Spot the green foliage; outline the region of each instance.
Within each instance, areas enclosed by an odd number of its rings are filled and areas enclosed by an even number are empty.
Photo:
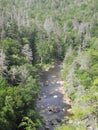
[[[16,21],[13,21],[10,23],[9,24],[6,28],[6,36],[9,38],[13,39],[17,39],[18,37],[18,27]]]
[[[78,78],[79,76],[80,80],[81,84],[82,83],[85,88],[87,88],[91,86],[92,82],[92,77],[90,77],[89,72],[83,71],[78,70],[77,75]]]
[[[37,120],[35,119],[38,118],[36,112],[35,113],[36,100],[39,90],[39,85],[37,85],[36,81],[31,78],[33,77],[29,77],[27,81],[27,85],[23,87],[24,86],[14,87],[15,88],[11,87],[7,87],[7,88],[0,91],[0,99],[1,97],[0,102],[1,100],[0,105],[1,105],[0,107],[0,111],[1,115],[0,119],[2,123],[0,126],[1,129],[4,126],[5,129],[8,129],[5,127],[8,127],[7,122],[9,125],[9,129],[12,130],[14,127],[14,129],[18,128],[18,124],[22,121],[23,116],[27,116],[32,118],[30,119],[35,121],[33,122],[38,123],[34,120]],[[32,110],[34,111],[31,111]]]
[[[20,129],[21,127],[25,127],[26,130],[32,130],[30,129],[35,130],[36,130],[35,126],[35,122],[34,124],[31,119],[27,117],[24,117],[21,124],[19,125]]]
[[[63,125],[62,126],[57,128],[56,130],[76,130],[73,126],[69,126]]]
[[[6,89],[8,86],[8,84],[6,80],[2,77],[0,77],[0,89]]]
[[[36,102],[40,89],[38,72],[39,70],[29,62],[28,61],[22,53],[22,45],[19,41],[14,39],[14,37],[13,35],[13,39],[9,38],[7,38],[1,41],[0,44],[0,48],[3,49],[6,56],[6,61],[7,59],[8,64],[7,69],[4,74],[0,77],[0,116],[0,129],[3,130],[15,130],[20,129],[19,126],[23,121],[23,118],[26,117],[31,120],[31,124],[22,127],[22,129],[28,129],[26,130],[32,129],[36,129],[40,123],[40,120],[38,123],[39,117],[35,109],[36,107]],[[2,63],[5,59],[3,59],[3,55],[1,55],[2,61]],[[26,44],[30,44],[25,41],[24,42],[26,42]],[[33,121],[33,125],[32,123]]]
[[[62,126],[56,128],[56,130],[76,130],[75,127],[71,126],[62,125]]]
[[[48,43],[44,42],[41,43],[39,43],[37,47],[37,48],[39,55],[40,56],[42,61],[41,60],[42,63],[45,62],[47,63],[48,62],[50,57],[50,54],[49,49],[50,51]]]
[[[83,118],[87,117],[88,121],[91,115],[94,119],[98,120],[98,102],[97,104],[98,96],[98,57],[98,4],[97,0],[78,0],[80,1],[74,0],[47,0],[49,1],[41,0],[38,1],[34,0],[14,0],[0,0],[0,13],[1,11],[0,20],[0,81],[0,120],[0,129],[3,130],[24,129],[28,130],[37,128],[39,124],[38,115],[35,110],[36,106],[36,100],[40,89],[39,84],[39,72],[41,71],[40,62],[43,66],[56,60],[60,60],[64,59],[64,69],[62,75],[65,81],[65,89],[69,96],[73,101],[73,105],[72,109],[74,114],[73,122],[76,122],[71,125],[66,126],[64,125],[57,129],[80,130],[85,130],[86,128],[85,122]],[[80,120],[80,127],[76,121],[76,120]],[[94,121],[93,124],[97,124]]]
[[[70,125],[64,125],[64,124],[61,126],[56,128],[56,130],[86,130],[85,126],[83,125],[75,126],[77,127]]]
[[[1,44],[0,48],[3,48],[7,57],[7,59],[9,63],[9,65],[20,65],[21,63],[21,59],[23,62],[23,58],[21,56],[20,58],[21,50],[21,46],[18,41],[8,38],[7,38],[1,42]]]

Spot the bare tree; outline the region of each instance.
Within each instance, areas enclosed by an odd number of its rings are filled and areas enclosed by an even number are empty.
[[[4,49],[0,49],[0,75],[3,75],[6,70],[7,72],[7,63],[6,56],[3,50]]]
[[[84,52],[79,52],[78,56],[77,57],[77,61],[80,65],[80,69],[82,70],[86,70],[89,69],[90,63],[90,55],[88,54],[83,53],[85,54],[82,53]]]
[[[26,66],[24,65],[22,66],[20,66],[19,71],[20,75],[19,75],[21,83],[24,84],[26,84],[27,79],[29,75],[29,72]]]
[[[30,49],[29,44],[25,44],[22,50],[22,52],[25,57],[27,61],[31,63],[33,59],[31,47]]]

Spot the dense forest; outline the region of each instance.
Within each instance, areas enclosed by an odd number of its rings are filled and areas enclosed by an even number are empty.
[[[65,83],[65,91],[72,102],[71,107],[72,117],[66,117],[66,123],[62,124],[62,126],[58,126],[55,130],[98,130],[98,0],[24,0],[0,0],[0,130],[37,130],[42,124],[40,120],[40,117],[36,111],[36,101],[38,97],[40,90],[40,72],[44,70],[45,66],[59,60],[63,62],[63,68],[62,77]]]

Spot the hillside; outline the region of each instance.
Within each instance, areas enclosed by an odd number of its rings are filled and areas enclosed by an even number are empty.
[[[40,73],[48,66],[56,61],[62,61],[63,67],[62,77],[64,81],[65,91],[72,102],[71,111],[74,115],[65,120],[66,123],[62,125],[57,127],[57,130],[97,130],[98,128],[98,1],[96,0],[24,0],[0,0],[0,116],[0,130],[37,130],[42,124],[40,120],[40,115],[36,111],[36,101],[38,97],[41,87],[40,80]]]

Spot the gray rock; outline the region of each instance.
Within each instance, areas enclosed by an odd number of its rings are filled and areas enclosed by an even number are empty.
[[[61,119],[58,118],[56,119],[58,123],[61,123]]]
[[[50,112],[56,113],[60,112],[60,109],[58,107],[54,106],[55,107],[49,107],[48,110]]]
[[[45,126],[45,130],[49,130],[49,126]]]
[[[56,119],[52,120],[50,122],[51,125],[57,125],[58,123]]]

